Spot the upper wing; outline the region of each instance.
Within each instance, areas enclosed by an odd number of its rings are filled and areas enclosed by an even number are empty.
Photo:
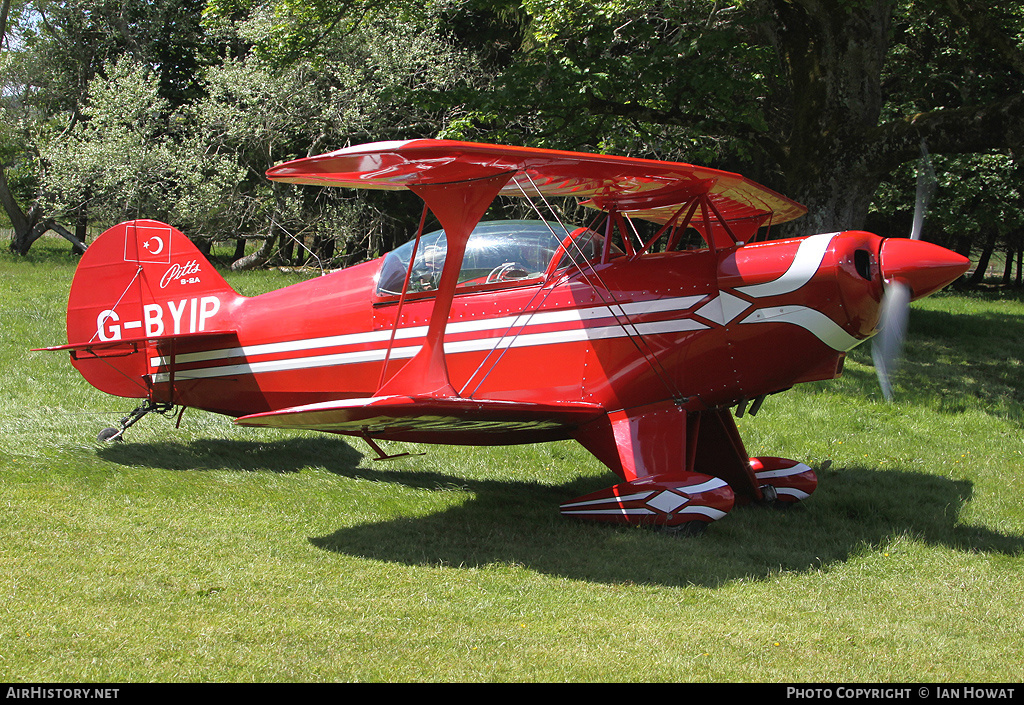
[[[604,210],[612,209],[661,224],[680,218],[680,206],[705,193],[727,223],[769,219],[775,224],[799,218],[807,208],[738,174],[683,163],[574,152],[440,140],[424,139],[398,142],[382,142],[355,146],[278,165],[267,172],[268,179],[293,183],[371,189],[401,190],[414,186],[465,182],[502,174],[513,174],[499,194],[511,196],[577,197],[587,200],[587,204]]]

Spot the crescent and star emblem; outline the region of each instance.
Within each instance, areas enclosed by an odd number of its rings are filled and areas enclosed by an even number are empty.
[[[158,255],[164,250],[164,244],[162,238],[154,236],[142,244],[143,248],[153,255]]]

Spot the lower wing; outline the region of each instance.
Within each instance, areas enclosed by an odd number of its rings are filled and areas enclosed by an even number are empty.
[[[392,395],[378,397],[347,399],[305,405],[239,417],[234,423],[245,426],[307,429],[391,440],[451,444],[500,445],[571,438],[578,427],[603,415],[605,410],[598,405],[582,402],[533,403],[525,402]]]

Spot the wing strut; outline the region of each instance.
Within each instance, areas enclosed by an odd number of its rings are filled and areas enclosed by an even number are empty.
[[[413,269],[424,228],[429,207],[424,204],[419,225],[410,257],[401,293],[395,314],[395,318],[385,357],[382,365],[377,387],[379,389],[384,386],[388,365],[401,319],[402,310],[407,297]]]
[[[469,236],[494,199],[514,173],[510,171],[475,180],[444,184],[412,184],[408,188],[421,197],[440,222],[447,240],[447,252],[424,344],[417,354],[379,389],[375,396],[398,394],[438,397],[458,397],[457,392],[450,381],[444,353],[444,335]]]

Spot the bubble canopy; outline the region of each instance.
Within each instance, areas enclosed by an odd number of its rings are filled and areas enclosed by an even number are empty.
[[[530,282],[540,278],[551,268],[556,257],[560,260],[554,266],[555,271],[581,258],[590,259],[600,255],[603,238],[587,228],[568,228],[560,224],[542,220],[501,220],[480,222],[470,235],[458,279],[458,286],[463,288],[481,285],[504,283],[511,284]],[[422,236],[417,247],[415,240],[410,240],[385,256],[377,282],[377,295],[390,296],[401,294],[410,259],[416,249],[409,286],[410,293],[436,290],[446,257],[447,241],[444,230],[436,230]],[[575,257],[566,254],[566,246]]]

